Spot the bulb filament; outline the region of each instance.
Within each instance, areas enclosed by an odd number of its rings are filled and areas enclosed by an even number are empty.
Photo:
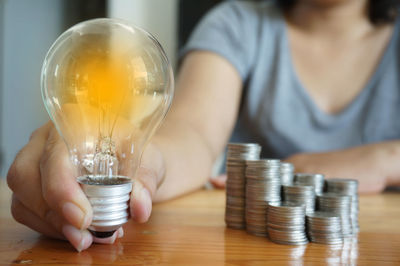
[[[118,174],[118,162],[115,151],[115,144],[111,137],[105,136],[100,136],[98,142],[96,145],[96,149],[94,158],[94,162],[93,175],[99,175],[112,176]]]

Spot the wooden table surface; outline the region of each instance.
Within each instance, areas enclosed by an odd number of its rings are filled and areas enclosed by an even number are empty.
[[[224,222],[225,191],[202,190],[171,201],[155,205],[150,221],[145,224],[136,224],[131,221],[125,225],[125,236],[112,245],[94,245],[85,251],[78,253],[66,242],[49,239],[15,222],[10,215],[10,192],[5,184],[4,180],[0,180],[0,265],[17,264],[26,264],[49,265],[53,264],[74,265],[109,264],[122,265],[148,264],[189,265],[267,265],[318,265],[322,264],[400,265],[400,193],[385,193],[380,195],[362,196],[360,200],[360,215],[359,220],[361,229],[357,239],[350,240],[339,247],[332,247],[325,245],[311,243],[304,246],[291,246],[274,244],[267,239],[248,235],[245,231],[226,229]]]

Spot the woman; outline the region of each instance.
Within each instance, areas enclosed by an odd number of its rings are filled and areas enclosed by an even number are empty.
[[[299,0],[275,2],[267,1],[230,1],[219,6],[203,19],[183,52],[183,61],[177,85],[177,92],[173,106],[165,122],[144,153],[132,196],[131,212],[136,221],[145,222],[149,218],[153,201],[165,200],[201,187],[207,180],[215,160],[225,147],[240,112],[234,138],[244,141],[256,141],[263,145],[265,156],[278,157],[294,163],[298,171],[324,173],[329,176],[358,178],[362,192],[379,192],[387,186],[400,183],[400,142],[400,122],[396,116],[400,112],[399,55],[398,22],[394,21],[398,2],[357,0]],[[88,248],[94,242],[111,243],[124,232],[120,230],[108,239],[95,239],[87,231],[92,215],[90,204],[76,182],[66,148],[50,121],[34,132],[29,142],[17,156],[9,171],[8,182],[13,192],[12,213],[16,220],[48,236],[68,239],[78,251]]]

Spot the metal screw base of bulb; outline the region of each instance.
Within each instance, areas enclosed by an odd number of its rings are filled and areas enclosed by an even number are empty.
[[[86,194],[93,209],[93,217],[91,225],[88,228],[92,235],[99,238],[106,238],[112,236],[116,230],[120,228],[123,224],[127,222],[129,218],[129,207],[130,193],[132,190],[132,182],[130,178],[123,176],[116,176],[91,175],[87,176],[82,176],[77,178],[77,180],[85,194]]]
[[[93,231],[89,229],[88,231],[95,237],[98,238],[107,238],[112,236],[116,231],[116,230],[109,231],[107,232],[103,232]]]

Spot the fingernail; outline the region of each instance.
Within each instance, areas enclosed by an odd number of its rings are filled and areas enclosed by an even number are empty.
[[[76,205],[70,202],[65,202],[62,208],[62,210],[63,214],[67,220],[69,222],[73,225],[74,225],[78,228],[82,229],[86,227],[88,222],[88,218],[82,210],[81,208],[80,208]]]
[[[149,192],[146,188],[143,188],[141,192],[140,199],[141,197],[141,202],[143,203],[144,209],[146,213],[145,217],[146,221],[150,216],[152,208],[152,201],[151,196]]]
[[[141,184],[142,183],[138,181],[134,183],[134,186],[132,194],[133,200],[133,204],[131,204],[131,214],[132,216],[137,222],[142,223],[147,221],[151,213],[152,207],[152,200],[151,195],[147,189]]]
[[[87,248],[90,244],[91,239],[89,238],[91,237],[89,233],[85,231],[78,230],[78,229],[71,225],[65,225],[62,227],[62,231],[64,235],[75,248],[78,252],[80,252],[85,248]],[[86,232],[87,234],[84,233]]]
[[[82,250],[84,250],[88,248],[91,244],[93,240],[93,238],[90,232],[86,230],[83,230],[82,233],[83,238],[82,245]]]
[[[118,238],[122,238],[124,235],[124,231],[122,227],[120,227],[117,232]]]

